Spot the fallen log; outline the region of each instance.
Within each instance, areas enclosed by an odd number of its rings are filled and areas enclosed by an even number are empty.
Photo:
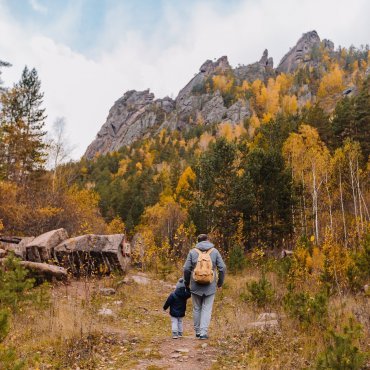
[[[52,280],[54,279],[64,281],[68,279],[67,270],[62,267],[57,266],[44,263],[40,263],[27,261],[19,261],[20,265],[35,274],[39,277],[44,278],[47,280]],[[6,261],[3,257],[0,261],[1,266]]]

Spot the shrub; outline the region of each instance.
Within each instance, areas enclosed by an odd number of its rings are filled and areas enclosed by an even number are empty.
[[[0,343],[0,359],[1,369],[4,370],[19,370],[24,369],[24,363],[23,361],[17,360],[15,352],[13,350],[5,348]]]
[[[15,352],[11,349],[6,348],[2,343],[7,335],[9,328],[9,311],[4,309],[0,310],[0,368],[6,370],[19,370],[23,368],[23,363],[17,360]]]
[[[315,323],[322,324],[325,320],[327,316],[328,312],[328,298],[326,293],[320,292],[313,296],[306,292],[299,292],[297,293],[291,290],[284,296],[283,301],[284,309],[294,318],[298,319],[301,324],[305,327]]]
[[[329,332],[330,336],[328,345],[325,351],[319,355],[316,366],[316,369],[321,370],[327,369],[350,370],[357,370],[362,369],[366,359],[366,354],[361,352],[356,343],[361,335],[361,326],[354,323],[353,319],[351,319],[348,326],[344,326],[343,333],[337,333],[333,331]]]
[[[246,261],[243,248],[239,245],[235,245],[237,246],[232,247],[229,253],[229,259],[228,263],[229,271],[233,273],[243,270],[246,265]]]
[[[11,255],[5,259],[3,266],[0,270],[0,307],[10,307],[13,311],[18,308],[19,302],[23,301],[29,298],[25,293],[33,287],[34,283],[34,279],[28,279],[27,276],[28,272],[20,264],[18,259],[13,255]]]
[[[20,265],[19,260],[12,255],[8,256],[0,269],[0,359],[1,369],[8,370],[19,370],[25,367],[24,366],[23,362],[18,360],[16,354],[13,350],[8,348],[2,343],[7,335],[9,329],[10,309],[14,311],[19,307],[19,303],[29,298],[25,293],[34,286],[34,279],[27,279],[27,271]]]
[[[253,281],[247,284],[246,289],[247,287],[247,292],[241,294],[241,299],[244,301],[250,301],[254,303],[259,307],[265,307],[267,304],[272,302],[274,297],[275,293],[270,282],[266,279],[265,273],[263,273],[259,281]]]

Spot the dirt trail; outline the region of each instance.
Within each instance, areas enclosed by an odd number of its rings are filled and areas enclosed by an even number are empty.
[[[115,314],[107,319],[95,317],[93,324],[94,330],[101,332],[106,343],[101,343],[99,350],[101,354],[95,368],[112,370],[119,369],[134,369],[141,370],[168,369],[203,370],[210,369],[217,359],[216,349],[207,341],[202,341],[194,337],[190,302],[188,306],[187,316],[184,320],[184,338],[172,339],[171,335],[169,314],[161,309],[165,298],[173,290],[173,285],[161,280],[153,280],[144,274],[128,276],[130,283],[122,285],[118,290],[116,295],[106,297],[100,296],[99,307],[110,307]],[[82,301],[91,299],[102,287],[106,286],[106,280],[98,281],[72,281],[68,287],[60,288],[58,293],[66,298],[72,296]],[[121,306],[113,304],[118,300],[123,302]],[[127,356],[132,358],[123,360],[122,356]],[[125,309],[126,305],[130,305],[126,311],[119,311]],[[149,299],[143,300],[148,295]]]
[[[203,370],[210,369],[213,363],[216,362],[216,356],[215,349],[211,347],[207,341],[201,341],[190,335],[185,335],[183,338],[175,340],[170,337],[167,338],[162,341],[159,347],[159,352],[160,358],[156,359],[151,359],[139,360],[139,363],[135,369],[142,370],[147,369],[151,366],[154,368],[188,370]],[[192,333],[192,322],[188,319],[184,321],[185,329],[188,333]]]

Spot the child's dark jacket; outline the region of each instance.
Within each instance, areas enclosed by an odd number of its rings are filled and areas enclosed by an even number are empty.
[[[163,307],[164,311],[165,310],[169,307],[170,307],[170,315],[173,317],[185,317],[187,299],[190,298],[191,294],[189,290],[188,291],[182,283],[182,286],[177,286],[174,292],[171,293],[167,299]]]

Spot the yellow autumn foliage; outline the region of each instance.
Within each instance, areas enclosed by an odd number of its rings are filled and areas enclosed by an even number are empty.
[[[338,65],[335,65],[321,80],[317,94],[319,98],[325,98],[342,92],[343,88],[344,88],[343,83],[343,77],[344,73],[339,67]]]
[[[196,176],[194,172],[190,166],[188,166],[181,175],[178,181],[178,182],[175,193],[176,200],[183,206],[185,207],[189,205],[191,196],[190,192],[192,183],[195,181]]]
[[[257,128],[259,128],[261,124],[259,118],[254,113],[250,119],[250,123],[248,129],[248,134],[250,138],[254,138],[253,137]]]
[[[297,98],[294,94],[293,96],[284,95],[282,101],[282,112],[286,115],[292,115],[296,113],[298,109],[298,103]]]
[[[218,90],[222,92],[222,93],[229,92],[231,89],[234,83],[234,79],[231,77],[230,77],[223,75],[216,75],[212,77],[213,82],[214,90]]]
[[[129,162],[130,164],[130,159],[126,158],[123,159],[119,161],[119,166],[117,174],[117,176],[122,176],[126,173],[128,166]]]
[[[324,241],[322,246],[323,262],[323,272],[326,279],[338,285],[342,286],[346,286],[348,282],[347,272],[352,265],[353,261],[351,257],[347,248],[340,244],[335,241],[332,232],[328,229],[326,232]]]
[[[227,141],[232,141],[234,137],[233,132],[233,127],[231,123],[229,122],[225,122],[218,125],[218,136],[224,137]]]
[[[107,226],[107,230],[108,234],[120,234],[125,233],[125,225],[121,218],[118,216],[112,219],[112,220]]]

